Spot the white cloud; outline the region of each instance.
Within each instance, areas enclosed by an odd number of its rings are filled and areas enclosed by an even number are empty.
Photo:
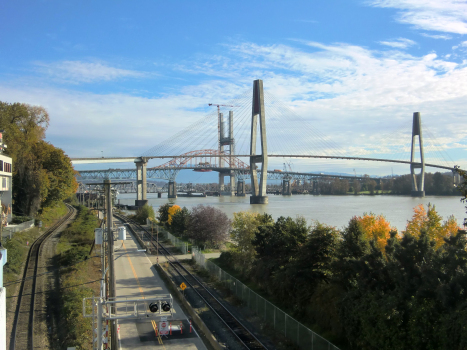
[[[467,34],[467,2],[463,0],[371,0],[366,2],[372,6],[386,8],[394,8],[399,10],[397,20],[402,23],[412,24],[415,28],[425,30],[459,34]]]
[[[462,42],[458,45],[452,47],[453,50],[460,49],[458,48],[463,48],[467,47],[467,41],[463,41],[465,42]]]
[[[38,62],[35,63],[41,73],[57,79],[73,83],[88,83],[102,81],[109,81],[124,78],[133,78],[142,77],[146,74],[140,72],[117,68],[98,62],[66,61],[52,63]]]
[[[99,156],[102,150],[105,156],[129,156],[138,155],[170,138],[211,111],[207,103],[226,103],[244,90],[250,89],[254,79],[263,79],[265,90],[279,98],[309,125],[305,127],[296,120],[280,120],[271,109],[267,110],[268,124],[268,150],[278,152],[288,141],[284,125],[297,131],[290,137],[317,143],[304,145],[309,153],[324,151],[326,142],[341,153],[383,157],[386,153],[397,159],[408,159],[412,112],[421,111],[424,128],[435,129],[440,143],[449,149],[462,142],[467,127],[465,105],[467,97],[467,64],[456,63],[432,53],[422,56],[414,56],[398,50],[380,51],[343,43],[328,45],[316,42],[299,42],[303,46],[261,45],[250,43],[226,46],[226,57],[199,57],[184,64],[178,62],[174,69],[189,72],[196,66],[195,78],[206,74],[210,79],[196,79],[200,83],[182,87],[175,93],[153,98],[146,98],[121,94],[92,94],[60,89],[5,85],[0,85],[0,95],[4,101],[14,102],[18,101],[45,106],[51,114],[51,125],[47,135],[48,139],[72,156]],[[352,172],[352,166],[370,174],[387,173],[393,165],[337,161],[331,167]],[[209,139],[200,146],[194,136],[186,139],[186,146],[195,149],[217,147]],[[235,110],[234,115],[244,114],[246,129],[252,110],[247,108],[243,112]],[[249,142],[247,138],[238,141],[239,150]],[[248,90],[242,101],[251,101],[251,94]],[[325,170],[322,162],[314,161],[318,169]],[[408,172],[406,165],[401,167],[400,173]],[[215,138],[218,124],[214,122]],[[467,164],[458,163],[464,168]]]
[[[379,43],[383,45],[389,46],[395,48],[405,49],[416,44],[416,42],[412,40],[404,38],[400,38],[390,41],[380,41]]]
[[[437,35],[429,34],[425,33],[421,33],[421,35],[427,37],[435,39],[439,39],[448,40],[452,39],[452,36],[448,35],[441,34]]]

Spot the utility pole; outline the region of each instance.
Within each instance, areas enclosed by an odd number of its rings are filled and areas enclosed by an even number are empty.
[[[104,184],[106,196],[107,212],[106,210],[107,218],[107,227],[108,249],[109,282],[109,300],[115,300],[116,294],[116,285],[115,276],[114,259],[113,255],[114,251],[114,247],[112,227],[112,221],[113,217],[112,212],[112,204],[111,185],[111,181],[107,179],[108,180],[104,180]],[[111,320],[111,349],[117,349],[118,345],[117,330],[117,325],[116,320]],[[114,305],[109,307],[114,308],[113,313],[116,314],[116,310]]]

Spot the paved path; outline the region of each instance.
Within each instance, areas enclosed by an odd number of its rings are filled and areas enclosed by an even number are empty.
[[[131,234],[127,233],[127,241],[117,241],[115,245],[116,292],[119,300],[123,298],[136,299],[150,299],[157,294],[168,294],[169,292],[163,281],[159,276],[145,252],[138,251],[138,247],[134,239]],[[174,300],[174,313],[172,323],[173,327],[172,336],[162,337],[163,344],[159,344],[155,334],[154,322],[149,319],[137,320],[123,320],[119,321],[120,329],[119,333],[120,339],[121,349],[135,349],[144,350],[153,349],[156,347],[169,350],[188,349],[186,350],[206,349],[196,332],[189,333],[189,325],[187,316],[183,313],[178,303]],[[179,331],[179,323],[183,322],[183,334]],[[159,325],[160,319],[154,319]]]

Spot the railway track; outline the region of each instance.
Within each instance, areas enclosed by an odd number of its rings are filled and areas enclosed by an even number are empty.
[[[67,214],[44,232],[30,247],[28,254],[18,297],[17,303],[10,341],[10,350],[32,350],[34,347],[34,325],[36,318],[35,313],[37,274],[42,245],[50,235],[67,223],[77,209],[67,204],[68,210]]]
[[[163,254],[172,267],[185,281],[192,289],[204,302],[219,318],[223,323],[233,334],[246,349],[256,350],[259,349],[267,349],[248,329],[244,324],[240,321],[228,310],[224,306],[196,277],[192,274],[159,242],[159,247],[156,247],[156,244],[151,239],[150,242],[155,248],[159,250],[159,254]],[[124,216],[120,215],[113,215],[128,225],[135,235],[136,233],[133,227],[136,227],[138,231],[143,231],[149,239],[151,234],[144,228],[140,225]]]

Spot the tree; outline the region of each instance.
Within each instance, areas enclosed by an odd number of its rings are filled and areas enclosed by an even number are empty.
[[[168,218],[167,222],[170,226],[172,223],[172,221],[173,217],[177,212],[181,210],[180,206],[176,205],[172,205],[168,210]]]
[[[75,172],[72,166],[70,158],[64,154],[63,150],[57,148],[46,142],[42,141],[37,143],[35,152],[42,161],[41,164],[42,169],[46,171],[45,175],[46,177],[45,181],[47,185],[42,196],[42,205],[47,207],[64,200],[75,194],[78,187],[75,176],[74,177]]]
[[[438,248],[445,242],[445,238],[456,234],[459,228],[454,217],[449,217],[446,221],[442,223],[442,217],[437,213],[434,205],[428,204],[428,211],[425,210],[423,205],[419,205],[414,208],[414,213],[412,220],[408,221],[405,233],[408,233],[418,238],[422,232],[426,232],[429,237],[436,242],[436,248]]]
[[[401,195],[410,194],[412,190],[412,188],[411,175],[403,175],[395,178],[394,177],[392,188],[392,193],[397,194],[403,194]]]
[[[164,224],[168,222],[169,216],[169,210],[172,204],[168,203],[167,203],[163,205],[161,205],[158,209],[158,219],[160,223]]]
[[[230,221],[225,213],[218,209],[211,206],[196,205],[191,211],[188,224],[187,236],[195,241],[196,244],[201,245],[205,245],[209,247],[215,247],[225,242],[228,238],[228,233],[230,229]]]
[[[289,286],[291,294],[296,296],[295,300],[297,304],[303,304],[309,301],[318,285],[322,283],[330,283],[333,275],[332,269],[332,265],[337,258],[337,250],[340,237],[340,232],[334,227],[328,226],[317,222],[312,228],[305,243],[300,247],[297,253],[297,259],[292,261],[286,268],[286,272],[293,281],[293,285]]]
[[[0,102],[0,128],[5,130],[4,141],[8,146],[6,153],[13,158],[13,195],[15,212],[33,216],[41,209],[51,206],[68,197],[76,191],[77,185],[70,159],[59,149],[44,141],[45,133],[49,123],[49,117],[47,112],[43,107],[33,106],[17,103],[11,104]]]
[[[135,220],[139,223],[142,224],[146,224],[146,220],[149,218],[150,219],[155,220],[155,215],[153,207],[148,205],[149,204],[144,204],[144,206],[139,207],[136,212],[135,216]]]
[[[232,241],[232,246],[231,250],[232,254],[232,258],[236,268],[242,273],[245,274],[251,269],[256,256],[256,252],[252,242],[255,237],[260,222],[259,213],[243,212],[234,213],[234,217],[232,223],[232,231],[229,233]]]
[[[176,211],[176,213],[172,216],[171,227],[173,233],[180,236],[185,236],[187,231],[189,218],[190,214],[187,208],[185,207],[184,207],[180,210]]]
[[[305,219],[298,216],[295,220],[289,217],[279,217],[274,224],[259,225],[253,244],[257,254],[257,258],[254,264],[257,268],[255,272],[258,280],[267,285],[278,295],[285,295],[287,292],[287,286],[286,279],[290,281],[291,276],[284,275],[284,267],[289,263],[296,258],[299,248],[306,240],[309,230]],[[266,219],[270,219],[269,215]]]
[[[361,189],[361,185],[359,181],[356,179],[354,179],[353,182],[353,191],[355,195],[359,194]]]
[[[367,188],[367,190],[371,193],[369,194],[374,195],[377,184],[375,180],[367,180],[366,184]]]
[[[393,228],[391,228],[390,223],[381,215],[376,215],[371,213],[369,214],[365,214],[361,217],[356,216],[355,220],[359,221],[362,227],[365,237],[369,241],[374,240],[377,247],[383,252],[386,245],[387,241],[390,237],[390,233]]]

